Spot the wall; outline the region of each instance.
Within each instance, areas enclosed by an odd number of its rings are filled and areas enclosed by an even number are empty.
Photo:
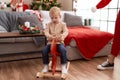
[[[70,11],[72,10],[72,1],[74,0],[57,0],[62,4],[62,8],[60,9]]]

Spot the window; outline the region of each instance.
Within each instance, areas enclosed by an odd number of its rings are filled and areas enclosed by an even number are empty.
[[[77,9],[76,15],[82,16],[83,18],[83,20],[87,18],[88,18],[92,19],[92,23],[91,23],[92,25],[91,26],[101,27],[100,28],[100,30],[103,31],[107,31],[111,33],[114,33],[115,22],[118,11],[120,8],[120,0],[114,0],[113,2],[113,0],[109,3],[110,4],[105,7],[101,9],[99,9],[94,13],[91,12],[91,7],[97,6],[95,5],[101,0],[77,0],[77,3],[75,4],[74,2],[73,4],[73,8],[74,8],[76,4],[77,4],[76,10]]]

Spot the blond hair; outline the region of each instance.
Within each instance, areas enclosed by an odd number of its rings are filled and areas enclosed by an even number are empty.
[[[60,17],[60,8],[56,7],[52,7],[50,10],[49,15],[51,16],[54,15],[52,16],[56,15],[59,15]]]

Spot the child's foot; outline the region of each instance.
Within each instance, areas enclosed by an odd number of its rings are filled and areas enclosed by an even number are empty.
[[[62,74],[67,74],[67,71],[66,64],[62,64]]]
[[[48,65],[44,65],[44,68],[42,69],[42,73],[44,73],[48,72],[49,68]]]
[[[97,67],[98,70],[102,70],[109,69],[113,69],[114,65],[114,63],[112,63],[112,64],[107,61],[109,60],[106,61],[99,65]]]

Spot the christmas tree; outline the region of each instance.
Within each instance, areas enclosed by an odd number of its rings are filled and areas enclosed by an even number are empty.
[[[56,0],[43,0],[43,2],[41,4],[42,10],[50,10],[50,8],[54,6],[61,7],[61,4],[56,2],[58,1]]]
[[[30,4],[30,9],[37,10],[39,10],[40,5],[41,1],[42,0],[33,0],[32,4]]]
[[[58,3],[57,0],[39,0],[39,3],[37,2],[33,2],[31,6],[31,9],[38,10],[39,8],[40,6],[42,10],[50,10],[50,8],[54,6],[61,7],[61,3]],[[38,0],[37,0],[37,1],[38,1]]]

